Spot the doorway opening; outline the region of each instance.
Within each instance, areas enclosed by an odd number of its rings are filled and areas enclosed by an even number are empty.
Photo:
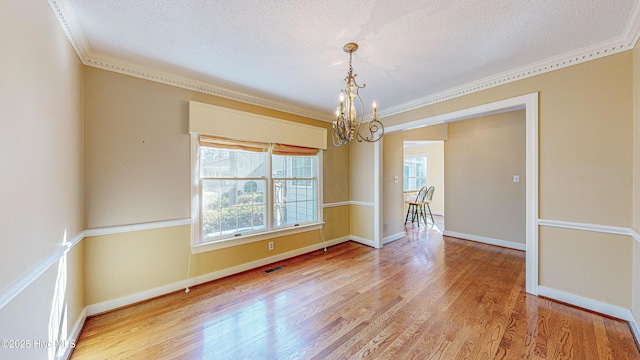
[[[490,103],[469,108],[386,127],[384,132],[389,133],[410,129],[451,122],[516,110],[525,110],[526,124],[526,210],[525,232],[526,266],[526,292],[538,295],[538,157],[538,92]],[[383,196],[382,175],[382,153],[383,141],[374,143],[374,245],[377,249],[382,247],[383,221],[382,200]]]

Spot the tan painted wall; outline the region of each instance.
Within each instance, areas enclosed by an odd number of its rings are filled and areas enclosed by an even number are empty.
[[[633,53],[633,217],[632,226],[638,234],[640,232],[640,45],[636,44]],[[634,245],[633,260],[633,302],[632,311],[637,323],[640,324],[640,241],[635,241]]]
[[[388,237],[395,234],[404,233],[404,220],[406,212],[403,195],[403,141],[401,132],[385,135],[383,141],[383,213],[383,237]],[[397,175],[399,181],[396,183],[394,179]]]
[[[640,232],[640,44],[637,44],[633,51],[633,215],[632,226],[635,230]]]
[[[176,219],[189,218],[189,172],[188,100],[192,100],[252,112],[330,129],[330,123],[295,116],[110,72],[87,67],[85,81],[85,112],[86,116],[85,147],[87,224],[89,228]],[[170,284],[185,278],[189,248],[190,235],[188,226],[88,238],[85,247],[87,285],[86,296],[89,305]],[[248,263],[323,242],[319,230],[275,239],[275,251],[269,251],[265,241],[194,255],[192,262],[192,275],[196,276]],[[323,194],[325,203],[349,201],[349,148],[330,145],[324,153],[324,183]],[[347,206],[325,208],[325,226],[322,231],[327,241],[346,236],[350,233],[350,212]]]
[[[349,143],[350,159],[350,200],[369,203],[373,203],[374,199],[373,185],[374,161],[373,144],[371,143],[353,141]]]
[[[444,215],[444,196],[445,192],[444,183],[444,142],[435,142],[419,147],[412,147],[404,150],[404,156],[406,157],[416,155],[426,155],[428,158],[428,163],[427,186],[434,186],[435,190],[432,202],[429,206],[434,214]]]
[[[0,161],[2,168],[0,179],[0,265],[0,289],[19,279],[59,249],[65,240],[70,240],[83,230],[82,167],[82,66],[47,2],[32,0],[19,1],[4,1],[0,12],[0,33],[2,37],[2,65],[0,69],[0,107],[2,114],[0,129]],[[57,275],[67,274],[67,266],[58,267],[56,263],[22,293],[0,311],[0,339],[48,339],[49,325],[66,321],[68,326],[61,326],[61,333],[67,333],[84,307],[82,277],[71,270],[66,279]],[[39,359],[47,358],[47,348],[15,350],[0,348],[0,358]],[[74,258],[68,262],[73,269],[77,263],[82,261],[81,251],[74,249],[68,256]],[[62,303],[67,302],[67,311],[51,308],[54,296]]]
[[[441,140],[448,140],[448,123],[443,123],[419,128],[405,131],[402,132],[403,140],[407,141],[412,140],[432,140],[436,141]]]
[[[526,177],[525,114],[522,110],[449,123],[449,140],[444,144],[445,164],[445,186],[446,190],[445,205],[447,212],[445,230],[466,234],[525,244]],[[513,175],[520,175],[520,183],[513,183]]]
[[[386,126],[394,125],[539,91],[539,217],[545,219],[627,227],[631,226],[632,212],[632,52],[628,51],[474,93],[383,119]],[[620,247],[630,250],[631,238],[605,234],[592,242],[581,243],[578,248],[569,249],[563,246],[558,233],[541,226],[540,241],[546,248],[540,259],[540,273],[557,275],[562,281],[548,283],[549,276],[541,277],[541,284],[558,290],[601,300],[615,299],[618,304],[629,306],[631,285],[628,279],[632,269],[630,261],[618,259],[619,251],[604,249],[604,253],[611,256],[603,256],[603,248],[597,241],[610,245],[612,241],[621,241]],[[560,258],[578,258],[581,263],[599,256],[598,261],[590,264],[606,281],[597,285],[572,262],[547,261],[550,253]],[[452,212],[446,205],[448,218]]]

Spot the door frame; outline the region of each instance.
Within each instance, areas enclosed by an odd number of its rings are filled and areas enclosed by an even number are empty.
[[[528,94],[443,114],[385,127],[385,133],[390,133],[433,125],[452,122],[516,110],[525,110],[526,118],[526,221],[525,227],[526,255],[526,291],[531,294],[538,295],[538,206],[539,202],[538,185],[539,180],[538,157],[538,123],[539,119],[538,106],[538,92]],[[383,245],[383,212],[382,208],[383,188],[381,179],[383,166],[382,159],[383,140],[374,143],[374,246],[380,249]]]

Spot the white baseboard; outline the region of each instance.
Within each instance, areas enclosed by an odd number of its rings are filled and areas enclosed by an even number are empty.
[[[478,242],[493,245],[519,250],[526,251],[526,245],[522,243],[490,238],[481,236],[467,234],[445,230],[443,233],[444,236],[454,237]]]
[[[576,295],[549,288],[542,286],[538,286],[538,295],[542,296],[578,307],[623,320],[628,322],[635,340],[638,347],[640,347],[640,330],[632,311],[629,309]]]
[[[383,238],[383,244],[386,244],[391,242],[405,237],[406,236],[405,232],[402,232]]]
[[[373,240],[363,238],[358,236],[352,235],[349,236],[349,237],[352,241],[375,248],[375,244],[374,244]]]
[[[188,286],[193,286],[245,271],[300,255],[344,242],[348,241],[352,237],[347,236],[316,244],[303,248],[265,258],[248,263],[191,278],[187,280],[183,280],[151,289],[95,304],[86,306],[86,316],[91,316],[142,301],[163,295],[186,288]]]
[[[78,344],[79,337],[87,317],[87,311],[86,306],[81,312],[72,329],[67,339],[75,344]],[[70,357],[74,347],[67,346],[65,352],[58,358],[68,360]]]
[[[633,334],[637,345],[640,347],[640,330],[636,321],[635,317],[633,315],[633,311],[631,314],[631,319],[629,320],[629,324],[631,328]]]
[[[634,320],[630,310],[619,306],[580,296],[549,288],[542,286],[538,286],[538,295],[569,304],[599,313],[630,322]]]

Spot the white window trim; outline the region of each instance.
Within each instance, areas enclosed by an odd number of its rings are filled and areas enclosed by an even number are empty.
[[[199,152],[199,134],[193,132],[190,136],[191,194],[191,252],[194,254],[236,246],[294,234],[321,229],[324,225],[323,216],[323,152],[319,151],[317,157],[317,174],[318,198],[316,203],[317,221],[298,225],[294,225],[261,231],[253,232],[246,235],[223,239],[216,239],[205,242],[199,242],[200,236],[201,221],[200,214],[200,168],[198,152]],[[268,224],[272,224],[272,206],[267,203],[267,218]],[[268,194],[270,199],[269,203],[272,204],[273,191],[271,189]],[[268,159],[270,169],[271,158]]]

